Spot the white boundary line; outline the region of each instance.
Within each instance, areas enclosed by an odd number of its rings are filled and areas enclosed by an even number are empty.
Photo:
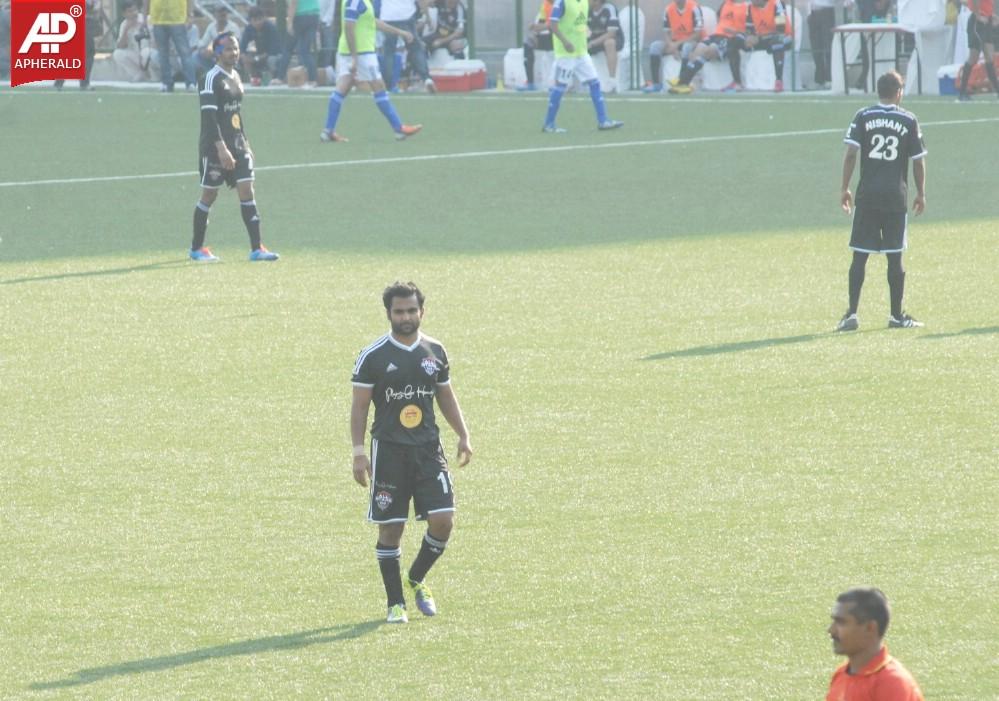
[[[366,159],[278,165],[258,167],[255,171],[264,172],[354,166],[391,164],[537,154],[604,149],[612,149],[770,139],[845,133],[844,128],[825,128],[810,130],[775,132],[756,134],[721,135],[683,138],[629,141],[598,144],[584,144],[489,151],[474,151],[443,154],[434,154]],[[162,179],[197,176],[197,171],[115,176],[0,182],[0,188],[99,183],[138,180]],[[923,123],[922,126],[942,126],[965,125],[999,122],[999,116],[978,119],[950,120]]]

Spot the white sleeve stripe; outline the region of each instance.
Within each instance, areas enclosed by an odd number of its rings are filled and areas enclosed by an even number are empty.
[[[910,158],[913,160],[918,160],[923,158],[927,155],[928,151],[924,151],[919,154],[915,155]]]
[[[375,384],[370,384],[358,382],[352,382],[352,385],[356,387],[367,388],[373,388]]]
[[[216,105],[205,105],[201,107],[201,110],[216,110],[218,109]]]
[[[439,386],[446,386],[450,385],[451,382],[450,379],[449,380],[442,382],[437,382],[436,384]]]
[[[855,146],[859,148],[861,145],[860,143],[854,140],[846,138],[844,138],[844,143]]]
[[[354,374],[357,374],[360,370],[363,363],[367,356],[373,351],[385,344],[388,340],[388,335],[386,334],[380,338],[374,343],[362,351],[362,352],[354,366]]]

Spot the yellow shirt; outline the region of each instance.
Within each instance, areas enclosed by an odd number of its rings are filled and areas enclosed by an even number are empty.
[[[187,18],[188,0],[150,0],[149,19],[150,23],[154,25],[181,25],[185,24]]]

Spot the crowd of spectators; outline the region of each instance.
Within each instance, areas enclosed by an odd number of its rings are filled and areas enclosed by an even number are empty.
[[[171,92],[180,80],[189,91],[195,88],[198,76],[214,66],[213,42],[218,35],[229,31],[239,39],[241,57],[238,69],[244,81],[254,86],[288,84],[288,74],[296,59],[305,80],[293,82],[309,87],[333,81],[342,0],[287,0],[286,31],[258,5],[250,6],[245,17],[234,17],[226,4],[214,4],[210,21],[195,16],[191,0],[137,0],[122,0],[117,20],[105,40],[110,47],[102,73],[105,79],[133,82],[162,82],[161,91]],[[391,91],[396,92],[402,87],[434,91],[427,64],[430,54],[439,49],[454,57],[467,57],[466,9],[461,0],[382,0],[382,11],[392,18],[387,21],[408,31],[408,42],[386,33],[379,51],[379,65]],[[9,79],[11,0],[0,0],[0,79]],[[105,37],[105,28],[88,25],[88,39]],[[100,9],[100,0],[88,0],[88,22],[91,5]],[[89,87],[89,75],[80,87]],[[91,63],[95,51],[87,51]]]

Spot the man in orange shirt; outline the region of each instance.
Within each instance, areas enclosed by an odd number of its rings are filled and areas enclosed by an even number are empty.
[[[883,641],[890,617],[889,605],[883,592],[875,588],[853,588],[839,595],[831,615],[832,621],[828,629],[835,653],[847,656],[848,660],[834,672],[825,701],[924,701],[923,694],[912,676],[899,661],[889,655]]]
[[[775,92],[783,92],[784,51],[793,44],[792,26],[788,19],[788,14],[781,0],[751,0],[748,20],[746,37],[739,48],[748,51],[764,50],[772,55],[776,78],[774,88]]]
[[[708,60],[728,58],[731,68],[733,61],[740,61],[741,57],[737,48],[744,39],[747,28],[748,3],[743,0],[724,0],[718,11],[718,20],[715,31],[706,39],[700,42],[693,51],[688,62],[682,70],[677,83],[670,88],[669,92],[675,94],[690,94],[693,90],[690,84],[697,73]],[[726,87],[726,91],[736,90],[736,82]],[[739,74],[737,65],[733,70],[733,74]]]
[[[967,0],[967,5],[971,13],[967,26],[969,54],[967,61],[962,68],[959,98],[961,102],[970,100],[970,94],[968,90],[968,82],[971,71],[978,63],[980,54],[984,54],[984,67],[994,91],[999,95],[999,86],[994,63],[994,55],[996,39],[999,34],[999,16],[995,15],[996,10],[994,0]]]
[[[663,89],[660,79],[662,74],[662,57],[669,55],[681,60],[681,69],[687,64],[688,58],[697,45],[705,36],[702,8],[695,0],[673,0],[666,7],[664,11],[663,27],[665,31],[664,40],[657,40],[650,43],[649,54],[652,81],[642,91],[646,93],[659,92]]]

